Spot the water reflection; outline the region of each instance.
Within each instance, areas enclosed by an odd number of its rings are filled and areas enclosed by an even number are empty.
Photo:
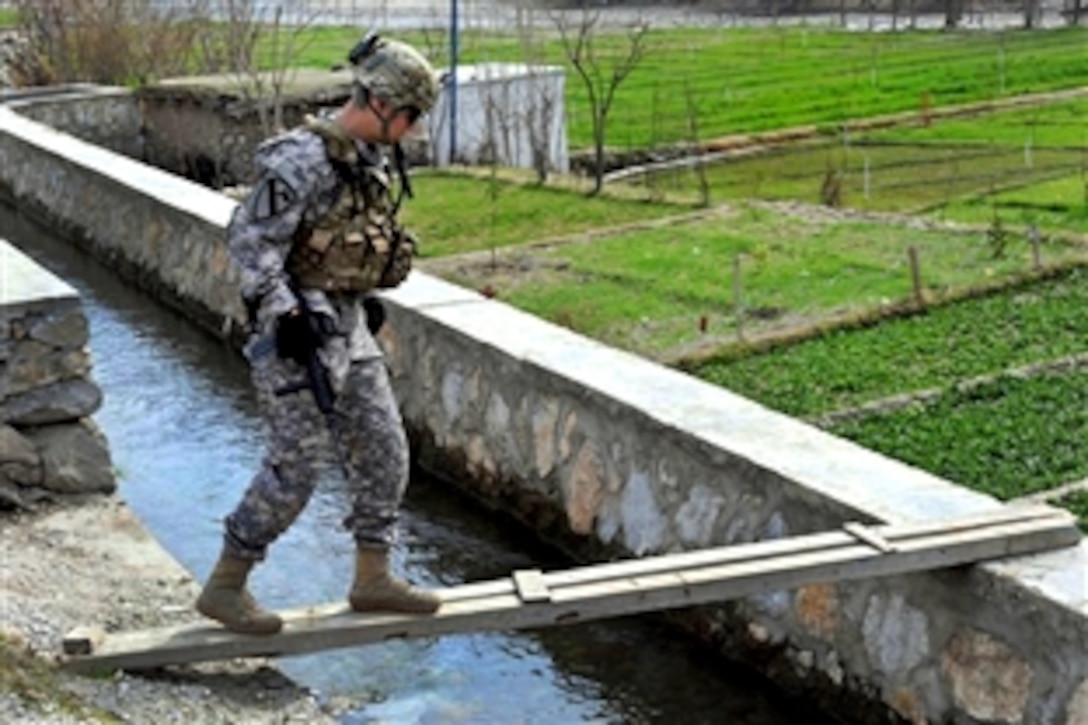
[[[611,722],[820,723],[809,713],[799,716],[777,691],[700,653],[648,618],[628,618],[532,632],[475,634],[381,644],[283,659],[282,668],[298,681],[328,695],[344,695],[364,704],[344,719],[349,723],[536,723]],[[262,441],[246,368],[239,355],[113,277],[86,256],[32,227],[0,206],[0,234],[80,290],[90,322],[94,380],[104,389],[104,406],[94,417],[109,438],[123,497],[165,548],[199,578],[205,576],[218,552],[221,518],[238,499],[261,455]],[[412,482],[394,565],[421,583],[447,585],[502,576],[518,567],[560,568],[566,565],[556,553],[526,539],[522,531],[474,506],[435,482],[419,479]],[[331,480],[323,483],[309,508],[256,572],[253,584],[257,596],[274,607],[340,600],[346,595],[352,567],[352,542],[338,525],[345,507]]]

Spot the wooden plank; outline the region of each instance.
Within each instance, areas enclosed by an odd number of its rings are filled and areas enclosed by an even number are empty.
[[[66,635],[62,642],[62,649],[65,655],[88,655],[100,647],[105,638],[105,632],[101,628],[90,626],[82,626],[76,628]]]
[[[867,543],[883,553],[889,553],[895,550],[896,546],[879,534],[859,522],[847,522],[843,527],[844,531],[860,541]]]
[[[760,542],[754,551],[751,544],[739,544],[654,557],[632,559],[543,574],[550,587],[595,580],[611,576],[637,576],[656,571],[672,571],[763,557],[771,558],[818,547],[850,546],[856,543],[855,538],[841,531],[832,531]],[[1007,506],[985,514],[906,525],[886,525],[870,527],[870,531],[893,545],[910,539],[926,537],[951,530],[983,529],[1008,521],[1052,520],[1055,516],[1068,518],[1070,526],[1075,526],[1075,519],[1066,511],[1047,506]]]
[[[792,588],[816,582],[849,580],[906,573],[1028,553],[1070,545],[1079,541],[1079,533],[1067,518],[1064,525],[1057,518],[1054,523],[1035,521],[1016,524],[1004,524],[989,531],[979,529],[933,536],[927,541],[918,539],[890,554],[883,554],[867,545],[856,543],[851,547],[813,550],[784,557],[748,562],[744,561],[672,573],[662,573],[611,582],[605,581],[564,588],[553,592],[553,600],[559,604],[577,600],[585,607],[590,603],[614,599],[617,591],[635,590],[656,608],[685,605],[688,597],[705,600],[700,588],[719,589],[726,599],[732,591],[738,596]]]
[[[543,578],[542,573],[538,568],[531,570],[516,570],[512,575],[517,593],[522,602],[528,603],[550,601],[551,594],[546,583]]]
[[[134,669],[238,657],[288,655],[371,643],[393,638],[430,637],[463,632],[536,628],[722,601],[815,583],[894,575],[1041,551],[1074,544],[1081,539],[1073,516],[1050,508],[1045,515],[1034,513],[1021,517],[997,516],[987,525],[979,521],[947,521],[945,526],[907,527],[905,537],[894,527],[877,527],[880,537],[895,544],[887,553],[842,531],[727,547],[698,558],[679,554],[586,567],[562,572],[515,572],[515,576],[437,591],[444,604],[435,615],[355,614],[342,604],[306,607],[284,611],[284,631],[272,636],[234,635],[211,623],[105,635],[89,654],[70,656],[62,662],[67,669],[88,672],[121,668]],[[532,606],[525,606],[522,594],[533,598]],[[536,600],[543,587],[549,599]],[[698,566],[690,564],[696,558],[706,563]]]

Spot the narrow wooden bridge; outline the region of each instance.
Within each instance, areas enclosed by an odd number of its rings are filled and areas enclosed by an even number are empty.
[[[243,657],[288,655],[373,643],[394,638],[430,637],[467,632],[537,628],[716,602],[815,583],[879,577],[961,565],[1074,545],[1081,539],[1074,516],[1050,507],[1008,507],[983,516],[903,526],[868,526],[852,522],[835,531],[762,542],[620,561],[551,572],[535,570],[514,571],[511,577],[441,589],[442,607],[434,616],[352,613],[344,603],[297,608],[281,612],[286,624],[279,634],[268,636],[238,635],[207,622],[142,631],[106,633],[83,627],[65,637],[63,667],[82,672],[145,669],[174,664]]]

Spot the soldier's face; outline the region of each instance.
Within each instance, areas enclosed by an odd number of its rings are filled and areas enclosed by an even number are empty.
[[[404,106],[395,108],[391,114],[392,118],[389,128],[390,142],[397,142],[412,131],[421,114],[417,108],[409,106]]]
[[[383,142],[395,143],[411,131],[421,114],[419,110],[412,106],[393,106],[380,99],[375,99],[371,107],[375,114],[381,120]]]

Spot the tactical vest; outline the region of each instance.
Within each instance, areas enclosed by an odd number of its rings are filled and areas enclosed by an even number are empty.
[[[305,220],[298,231],[286,264],[287,270],[301,287],[337,292],[364,292],[377,288],[390,288],[399,285],[409,274],[416,245],[414,239],[395,219],[396,206],[392,196],[389,176],[384,169],[361,163],[354,143],[338,125],[327,119],[308,118],[305,125],[323,139],[328,159],[342,180],[339,197],[324,216]]]

